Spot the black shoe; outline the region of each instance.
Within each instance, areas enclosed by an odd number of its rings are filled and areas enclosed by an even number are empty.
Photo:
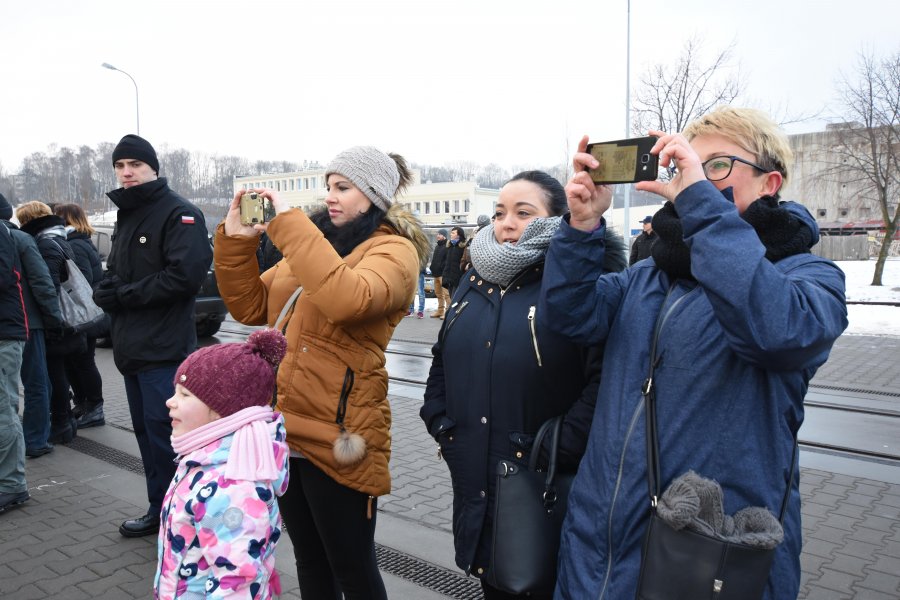
[[[51,424],[51,432],[48,441],[52,444],[65,444],[71,442],[77,434],[77,422],[75,418],[70,418],[63,425]]]
[[[54,448],[52,444],[49,443],[41,447],[31,448],[26,448],[25,455],[30,458],[36,458],[52,452],[53,452]]]
[[[105,417],[102,404],[98,404],[93,408],[83,411],[82,415],[77,420],[77,429],[82,429],[92,427],[105,425]]]
[[[157,534],[160,526],[160,517],[155,515],[147,514],[141,517],[124,521],[119,529],[120,534],[125,537],[139,537]]]
[[[31,498],[27,490],[22,492],[0,493],[0,513],[1,513],[8,509],[22,504]]]

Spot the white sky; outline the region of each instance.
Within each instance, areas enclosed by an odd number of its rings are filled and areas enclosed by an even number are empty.
[[[157,146],[275,160],[327,162],[338,151],[356,144],[372,144],[417,162],[436,164],[459,160],[515,166],[548,166],[563,161],[583,132],[598,140],[624,137],[626,0],[284,1],[119,1],[5,0],[0,11],[0,82],[0,164],[6,172],[18,169],[23,157],[54,144],[72,147],[116,140],[135,129],[135,88],[125,75],[99,67],[105,61],[130,73],[139,85],[141,134]],[[896,0],[754,0],[631,0],[632,85],[647,66],[676,58],[685,39],[701,32],[709,54],[733,41],[755,105],[798,114],[820,111],[834,98],[835,82],[842,70],[849,73],[860,50],[884,55],[900,49],[900,3]],[[789,127],[791,133],[823,129],[823,120]]]

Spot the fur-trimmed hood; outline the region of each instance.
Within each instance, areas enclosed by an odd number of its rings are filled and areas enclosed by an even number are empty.
[[[614,231],[607,227],[605,231],[605,251],[603,263],[603,268],[605,272],[619,272],[624,270],[628,265],[628,256],[626,252],[626,246],[623,238],[618,232]]]
[[[432,250],[431,245],[423,230],[421,221],[398,203],[393,203],[385,215],[385,221],[400,235],[406,238],[412,243],[415,248],[421,265],[426,265],[430,259]]]

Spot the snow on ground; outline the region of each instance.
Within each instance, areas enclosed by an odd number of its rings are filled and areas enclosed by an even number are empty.
[[[846,295],[848,301],[869,302],[900,302],[900,258],[888,258],[885,264],[882,279],[882,286],[870,286],[874,273],[876,261],[838,261],[837,265],[844,271],[846,278]],[[844,335],[874,335],[900,337],[900,307],[894,306],[864,305],[848,304],[849,325]]]

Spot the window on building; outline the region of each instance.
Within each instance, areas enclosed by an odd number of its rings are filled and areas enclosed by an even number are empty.
[[[444,212],[449,214],[451,212],[450,209],[450,201],[444,201]]]
[[[453,212],[455,213],[459,213],[459,211],[460,205],[459,200],[454,200],[453,203]]]
[[[470,207],[470,201],[468,198],[464,200],[464,212],[466,213],[470,212],[471,208]]]
[[[280,181],[276,181],[275,183],[275,187],[276,191],[281,191],[281,183]]]
[[[848,208],[843,207],[845,208],[839,208],[838,210],[840,218],[841,217],[847,217],[849,212]]]
[[[295,189],[294,184],[295,186],[295,182],[292,178],[290,181],[290,191],[294,191]]]
[[[415,205],[415,212],[417,213],[421,211],[421,202],[416,202]]]
[[[440,214],[440,201],[435,201],[434,204],[434,210],[435,214]]]
[[[425,204],[424,202],[425,214],[430,214],[430,208],[431,204],[427,202]]]
[[[827,216],[827,209],[818,209],[817,212],[817,216],[821,218],[823,218]]]

